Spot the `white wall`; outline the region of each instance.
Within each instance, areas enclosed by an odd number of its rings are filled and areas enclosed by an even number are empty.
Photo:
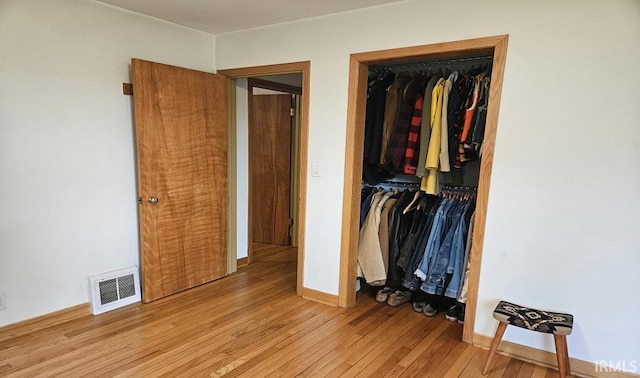
[[[122,82],[129,82],[129,60],[135,57],[208,71],[214,71],[214,37],[209,35],[90,1],[78,0],[0,1],[0,291],[7,291],[8,310],[0,312],[0,326],[88,301],[87,276],[139,264],[131,98],[122,94]]]
[[[613,360],[634,361],[640,360],[640,292],[640,217],[640,168],[640,129],[637,124],[640,117],[640,3],[633,0],[606,1],[590,0],[515,2],[505,0],[440,2],[417,0],[313,19],[223,35],[216,37],[216,65],[220,69],[311,60],[309,163],[322,165],[322,177],[308,177],[304,286],[336,295],[338,284],[349,54],[360,52],[504,34],[510,35],[487,221],[476,329],[479,334],[492,335],[496,325],[490,314],[498,300],[503,298],[527,305],[572,312],[575,316],[575,330],[569,339],[570,356],[588,361]],[[543,336],[510,328],[504,339],[552,351],[552,341]]]
[[[236,79],[236,159],[237,217],[236,221],[237,233],[237,258],[243,258],[248,256],[248,174],[249,170],[248,141],[248,84],[247,79]]]

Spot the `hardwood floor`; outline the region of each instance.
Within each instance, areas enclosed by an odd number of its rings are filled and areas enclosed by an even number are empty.
[[[254,377],[299,376],[312,377],[365,376],[384,377],[480,377],[487,351],[461,342],[462,325],[446,321],[442,315],[432,318],[413,312],[408,304],[397,308],[377,303],[368,296],[360,296],[357,307],[350,309],[335,308],[303,299],[295,295],[296,248],[257,246],[254,263],[223,279],[147,304],[135,304],[97,316],[87,315],[74,316],[74,311],[59,313],[56,317],[43,318],[0,328],[0,376],[31,377],[42,376],[83,377],[115,376],[120,377]],[[556,371],[497,355],[489,377],[557,377]]]

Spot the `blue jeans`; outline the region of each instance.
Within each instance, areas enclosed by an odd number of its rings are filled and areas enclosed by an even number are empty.
[[[471,206],[467,205],[465,208],[455,232],[449,257],[449,264],[446,272],[452,274],[451,280],[448,285],[444,294],[446,296],[452,298],[457,298],[462,282],[462,277],[466,268],[464,263],[465,243],[467,231],[467,225],[465,221],[465,217]]]
[[[434,219],[434,221],[421,262],[418,268],[414,273],[417,277],[423,280],[427,278],[432,258],[439,251],[441,243],[442,243],[444,234],[446,231],[445,227],[447,222],[447,214],[450,209],[456,205],[457,201],[450,199],[443,199]]]
[[[468,207],[468,203],[462,203],[455,208],[452,214],[449,228],[446,230],[446,234],[436,254],[432,256],[428,272],[422,285],[421,289],[427,293],[441,295],[444,290],[446,278],[446,273],[451,273],[446,270],[451,266],[450,255],[457,243],[454,243],[456,234],[461,221],[464,223],[463,215]]]

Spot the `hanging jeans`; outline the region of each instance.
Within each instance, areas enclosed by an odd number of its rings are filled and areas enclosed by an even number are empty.
[[[457,204],[457,200],[449,199],[443,199],[437,212],[433,224],[422,260],[418,268],[414,273],[418,277],[423,280],[425,280],[429,271],[429,266],[433,257],[440,250],[440,246],[444,238],[447,224],[447,213]]]
[[[414,273],[420,264],[425,250],[436,214],[440,206],[442,199],[437,196],[433,204],[427,208],[425,207],[423,211],[428,211],[425,222],[416,247],[412,255],[408,264],[404,270],[404,281],[402,285],[413,292],[419,288],[421,281]]]
[[[453,210],[452,219],[450,226],[447,230],[443,241],[440,245],[436,254],[432,255],[428,271],[425,276],[424,282],[420,288],[427,293],[441,295],[444,291],[446,279],[446,274],[452,272],[447,272],[448,268],[453,265],[450,259],[451,253],[456,254],[456,250],[461,249],[460,259],[462,259],[464,252],[464,245],[458,245],[458,240],[456,237],[460,233],[459,227],[461,223],[464,223],[464,213],[468,207],[468,203],[461,203]],[[458,286],[460,280],[458,278]]]
[[[451,298],[457,298],[460,291],[463,275],[466,268],[464,263],[465,247],[465,241],[467,234],[467,224],[466,215],[472,205],[467,204],[464,209],[458,225],[455,232],[449,256],[449,263],[447,267],[447,273],[452,275],[451,280],[446,288],[444,295]]]

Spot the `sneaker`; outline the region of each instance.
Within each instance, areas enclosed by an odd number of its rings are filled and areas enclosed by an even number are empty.
[[[463,311],[459,314],[457,319],[458,323],[459,323],[463,324],[464,322],[464,315],[465,315],[464,311],[464,307],[463,306]]]
[[[445,315],[446,319],[450,321],[454,321],[454,322],[458,320],[458,318],[463,311],[463,305],[459,303],[457,303],[448,309]]]

